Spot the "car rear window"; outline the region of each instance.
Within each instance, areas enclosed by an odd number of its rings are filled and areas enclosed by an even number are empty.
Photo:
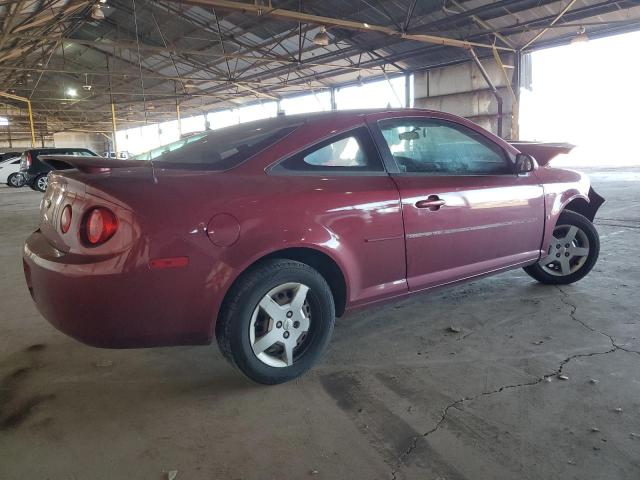
[[[97,154],[92,151],[88,149],[80,148],[71,148],[69,149],[59,149],[39,150],[35,150],[31,151],[31,155],[37,157],[39,160],[41,156],[50,155],[62,155],[85,156],[97,156]]]
[[[300,125],[279,123],[275,124],[271,122],[254,122],[213,131],[195,134],[175,142],[129,158],[139,160],[151,160],[155,163],[162,163],[163,167],[203,169],[221,171],[233,168],[286,136]]]

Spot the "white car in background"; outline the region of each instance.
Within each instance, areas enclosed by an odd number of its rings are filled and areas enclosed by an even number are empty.
[[[116,156],[116,152],[104,152],[102,156],[102,157],[106,158],[117,159],[121,159],[125,160],[129,158],[128,152],[124,151],[126,152],[119,152]]]
[[[24,181],[20,173],[19,174],[21,157],[17,156],[3,161],[0,164],[0,182],[8,185],[12,187],[19,187],[23,185]]]

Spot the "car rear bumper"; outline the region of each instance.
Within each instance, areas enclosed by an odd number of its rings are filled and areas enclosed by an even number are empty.
[[[19,172],[23,179],[25,184],[28,185],[32,185],[37,175],[31,174],[29,172],[25,171],[21,171]]]
[[[88,345],[107,348],[125,348],[205,344],[211,342],[212,322],[212,304],[206,300],[201,284],[194,276],[193,272],[173,270],[153,271],[146,264],[136,267],[131,265],[129,252],[87,263],[87,259],[63,253],[51,245],[38,229],[27,240],[23,249],[23,263],[26,283],[40,313],[58,330]]]

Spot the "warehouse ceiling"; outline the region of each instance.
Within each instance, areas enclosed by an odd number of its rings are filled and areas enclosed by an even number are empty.
[[[450,0],[275,0],[237,1],[215,0],[172,1],[126,0],[87,1],[70,0],[0,1],[0,91],[31,99],[38,132],[45,134],[60,130],[111,131],[112,102],[119,127],[153,123],[175,118],[178,102],[183,116],[318,91],[336,86],[467,61],[471,47],[482,57],[492,57],[492,45],[502,52],[533,49],[567,43],[583,30],[590,39],[640,28],[640,1]],[[9,116],[15,134],[27,132],[25,103],[8,99],[0,108],[0,116]],[[328,45],[319,45],[313,40],[325,27],[329,40]]]

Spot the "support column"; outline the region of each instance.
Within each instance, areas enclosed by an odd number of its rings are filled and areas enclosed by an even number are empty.
[[[412,101],[411,94],[411,74],[406,74],[405,77],[405,108],[411,108],[411,99]]]
[[[7,121],[7,134],[9,147],[11,150],[12,146],[12,142],[10,122],[10,118],[8,108],[6,109]]]
[[[502,116],[503,112],[503,101],[502,97],[493,83],[490,77],[474,51],[472,47],[469,51],[472,59],[478,68],[485,81],[489,87],[497,101],[497,134],[499,137],[503,137],[503,120]]]
[[[116,156],[117,159],[118,157],[118,152],[116,135],[117,129],[115,111],[115,107],[112,99],[111,105],[112,123],[112,144],[114,152]]]
[[[32,142],[32,147],[35,148],[36,139],[35,136],[35,130],[34,126],[32,109],[30,100],[27,100],[28,113],[29,117],[30,126]]]
[[[515,86],[514,91],[516,101],[513,107],[512,118],[512,140],[519,140],[520,138],[519,124],[520,104],[520,99],[522,79],[522,66],[523,54],[521,50],[517,50],[514,54],[514,82]]]
[[[176,114],[179,137],[180,138],[182,137],[181,118],[180,107],[178,98],[176,96]]]
[[[335,94],[336,90],[335,87],[331,87],[330,92],[330,98],[331,110],[335,111],[336,109],[337,111],[337,106]]]

